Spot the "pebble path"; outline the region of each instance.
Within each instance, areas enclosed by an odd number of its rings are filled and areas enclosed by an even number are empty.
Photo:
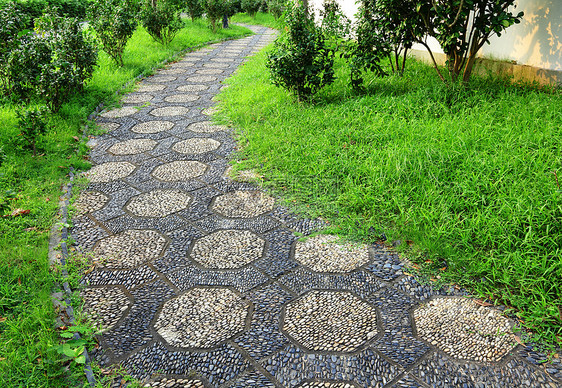
[[[237,147],[228,128],[210,122],[215,97],[223,83],[249,56],[273,41],[276,31],[253,26],[254,36],[216,44],[189,54],[141,82],[135,91],[122,98],[123,107],[100,113],[96,121],[108,132],[90,142],[93,167],[87,174],[90,184],[79,196],[71,233],[79,250],[90,254],[97,266],[84,277],[85,310],[103,331],[93,357],[103,367],[118,365],[150,387],[562,387],[562,368],[559,361],[544,367],[538,363],[544,356],[516,343],[511,331],[512,323],[495,309],[481,306],[454,289],[433,289],[403,272],[403,264],[396,253],[386,248],[345,242],[334,236],[303,237],[326,226],[322,221],[298,218],[253,184],[230,179],[227,173],[229,157]]]

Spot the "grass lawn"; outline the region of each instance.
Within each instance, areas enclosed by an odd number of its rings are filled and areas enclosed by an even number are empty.
[[[0,169],[0,189],[2,194],[11,189],[17,195],[0,215],[10,214],[16,208],[30,210],[30,214],[19,217],[0,217],[0,375],[3,381],[2,386],[41,387],[77,386],[82,376],[79,367],[73,373],[66,373],[58,356],[50,348],[59,342],[59,337],[54,327],[54,313],[50,298],[50,293],[57,276],[50,271],[47,257],[49,232],[53,224],[57,210],[61,184],[67,181],[67,174],[71,166],[77,169],[87,168],[88,164],[84,159],[86,148],[82,141],[78,141],[87,117],[101,101],[112,103],[118,99],[113,94],[140,73],[145,72],[184,49],[210,41],[250,34],[248,30],[238,26],[212,34],[203,20],[194,22],[186,21],[186,26],[167,48],[157,45],[142,28],[138,29],[128,44],[124,56],[125,67],[119,69],[104,53],[100,51],[99,65],[92,80],[81,94],[76,96],[55,115],[49,117],[50,131],[40,141],[40,155],[32,157],[30,151],[23,149],[18,134],[15,104],[6,101],[0,102],[0,146],[4,148],[7,157]]]
[[[218,120],[239,127],[238,136],[243,146],[236,169],[256,169],[265,176],[265,182],[312,215],[319,215],[331,221],[336,232],[355,239],[374,242],[383,239],[402,242],[398,248],[437,281],[455,282],[497,302],[506,304],[541,340],[562,343],[562,182],[562,94],[560,90],[541,91],[537,88],[512,85],[503,79],[475,78],[468,88],[452,91],[444,87],[431,67],[410,59],[404,77],[370,78],[367,93],[355,94],[348,85],[348,73],[342,61],[336,61],[338,79],[334,84],[322,90],[313,105],[298,104],[283,90],[271,85],[265,65],[266,54],[261,53],[242,67],[230,81],[231,86],[222,92]]]
[[[276,20],[270,13],[257,12],[255,16],[253,17],[246,13],[240,13],[236,14],[231,17],[231,22],[235,23],[239,23],[253,25],[262,25],[270,28],[279,29],[283,24],[283,17]]]

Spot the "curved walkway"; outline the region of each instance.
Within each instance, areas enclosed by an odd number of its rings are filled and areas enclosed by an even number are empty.
[[[194,52],[140,83],[136,91],[124,97],[123,107],[99,114],[98,123],[109,131],[93,141],[89,187],[79,196],[72,235],[81,251],[90,253],[97,267],[85,276],[85,310],[104,328],[100,348],[93,356],[103,366],[120,364],[133,376],[154,387],[452,387],[560,387],[560,371],[555,368],[549,372],[533,364],[533,354],[516,342],[510,331],[511,323],[495,310],[478,305],[454,290],[432,290],[405,273],[398,255],[382,247],[346,243],[333,236],[323,235],[297,240],[324,226],[322,222],[297,218],[252,184],[233,181],[227,176],[228,158],[237,146],[227,128],[211,124],[208,115],[212,114],[213,98],[221,89],[221,83],[251,54],[272,41],[274,31],[255,27],[256,36],[219,44]]]

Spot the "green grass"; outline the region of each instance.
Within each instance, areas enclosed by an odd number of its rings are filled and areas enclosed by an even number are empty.
[[[410,60],[404,77],[370,78],[367,94],[356,94],[349,88],[347,71],[341,61],[336,62],[338,81],[320,92],[314,105],[297,104],[284,90],[270,85],[263,52],[243,66],[230,81],[231,86],[221,93],[219,120],[240,128],[239,139],[244,146],[235,169],[254,168],[265,176],[266,184],[284,193],[288,200],[298,202],[311,215],[320,215],[332,221],[337,232],[355,239],[375,241],[385,234],[390,241],[401,239],[400,250],[442,280],[456,283],[513,308],[522,321],[543,340],[562,343],[562,192],[554,173],[562,184],[562,131],[562,93],[558,90],[542,91],[535,87],[511,85],[508,81],[495,78],[475,78],[467,89],[449,90],[443,86],[430,66]]]
[[[257,12],[254,18],[246,13],[240,13],[236,14],[231,17],[231,22],[235,23],[239,23],[253,25],[260,25],[275,29],[281,28],[284,24],[283,17],[277,20],[269,13]]]
[[[210,41],[245,35],[250,33],[247,29],[237,26],[211,34],[204,21],[199,20],[194,23],[187,21],[186,26],[167,48],[157,45],[142,28],[138,29],[128,44],[124,55],[125,67],[119,68],[101,51],[99,65],[92,80],[81,94],[76,96],[56,114],[49,117],[50,132],[39,141],[40,155],[32,157],[30,152],[23,147],[19,139],[16,116],[17,105],[5,101],[0,104],[0,143],[7,155],[7,159],[0,169],[0,191],[13,190],[17,194],[4,215],[18,208],[30,210],[30,214],[19,217],[0,217],[0,375],[4,381],[2,386],[25,387],[52,387],[75,386],[81,382],[80,368],[74,368],[70,373],[66,373],[58,357],[51,348],[58,343],[59,337],[54,327],[54,313],[49,294],[58,275],[50,271],[47,257],[49,232],[57,211],[61,185],[68,180],[67,175],[70,166],[79,170],[89,167],[83,157],[87,151],[82,141],[77,141],[88,116],[100,102],[114,103],[118,98],[113,94],[136,76],[151,69],[184,49]]]

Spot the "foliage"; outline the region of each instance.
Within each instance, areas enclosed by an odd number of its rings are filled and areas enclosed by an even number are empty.
[[[323,7],[320,11],[321,23],[321,27],[325,35],[333,39],[343,39],[349,37],[351,30],[351,22],[342,11],[340,6],[337,0],[324,0]]]
[[[241,0],[241,7],[244,12],[248,13],[251,17],[255,17],[256,14],[259,10],[262,4],[261,0]]]
[[[454,83],[462,73],[462,82],[468,82],[476,59],[477,53],[485,43],[489,43],[489,38],[494,35],[500,36],[503,31],[510,26],[519,22],[523,15],[523,11],[515,15],[507,10],[514,5],[515,0],[479,0],[445,1],[431,2],[426,0],[425,2],[416,4],[416,10],[421,17],[425,25],[427,34],[437,39],[447,56],[447,65],[451,79]]]
[[[298,101],[308,101],[323,87],[333,82],[334,78],[333,66],[334,54],[332,50],[327,47],[326,38],[320,28],[315,25],[313,18],[303,5],[294,5],[286,13],[287,32],[276,39],[273,50],[268,55],[267,67],[270,71],[273,83],[277,86],[283,87],[296,95]]]
[[[365,75],[366,93],[358,95],[348,86],[349,77],[344,60],[335,60],[336,81],[318,93],[315,107],[295,105],[286,94],[270,84],[265,55],[258,54],[228,81],[230,87],[221,92],[219,120],[245,130],[238,136],[244,145],[239,166],[241,170],[254,169],[265,177],[265,182],[312,217],[319,216],[338,226],[333,232],[372,242],[385,238],[404,242],[397,248],[433,277],[462,286],[481,296],[503,304],[540,338],[562,344],[562,322],[559,311],[562,307],[562,192],[555,180],[561,176],[562,156],[561,152],[562,90],[514,84],[504,79],[474,76],[467,85],[445,85],[435,76],[432,67],[411,58],[403,76],[391,76],[381,79],[372,74]],[[388,62],[382,70],[391,71]]]
[[[49,62],[40,65],[41,71],[38,82],[40,95],[45,98],[47,104],[52,112],[57,112],[65,101],[73,94],[82,90],[84,85],[92,76],[97,60],[97,52],[93,45],[85,38],[77,19],[62,18],[54,14],[47,14],[36,22],[36,30],[42,34],[41,39],[47,41],[51,53]]]
[[[198,18],[202,17],[204,13],[204,10],[200,0],[186,0],[185,4],[186,4],[188,14],[190,15],[192,22],[193,22]]]
[[[40,136],[44,135],[47,131],[47,125],[45,119],[46,113],[44,109],[38,108],[40,109],[20,110],[17,111],[18,123],[21,138],[27,143],[26,146],[32,149],[33,156],[37,156],[37,142]]]
[[[268,11],[273,15],[276,20],[280,18],[282,15],[286,7],[286,0],[268,0]]]
[[[165,0],[156,1],[146,0],[139,15],[142,25],[155,41],[165,46],[167,46],[174,38],[183,25],[180,16],[180,12],[170,2]]]
[[[90,25],[94,30],[97,38],[102,48],[119,66],[123,66],[123,55],[127,42],[135,31],[136,27],[135,18],[137,14],[137,9],[131,0],[96,0],[91,3],[88,12],[88,18]]]
[[[12,83],[10,75],[10,70],[9,61],[13,51],[18,47],[20,43],[19,36],[20,32],[25,29],[28,22],[27,15],[20,13],[14,2],[10,2],[0,7],[0,93],[5,95],[10,93],[12,88]]]
[[[203,5],[208,20],[209,26],[214,33],[215,33],[219,24],[222,19],[223,15],[227,12],[227,3],[223,0],[202,0]]]
[[[358,86],[361,82],[361,71],[370,70],[382,75],[380,63],[383,58],[389,57],[392,71],[403,73],[407,51],[416,42],[424,45],[433,59],[435,68],[440,78],[445,80],[426,41],[427,36],[435,38],[440,44],[448,58],[447,65],[451,81],[455,83],[460,76],[465,84],[469,80],[476,58],[476,54],[493,34],[500,36],[503,31],[511,25],[519,22],[524,13],[513,14],[507,10],[514,5],[514,0],[362,0],[358,17],[357,44],[350,52],[353,85]],[[401,55],[404,62],[398,62]]]

